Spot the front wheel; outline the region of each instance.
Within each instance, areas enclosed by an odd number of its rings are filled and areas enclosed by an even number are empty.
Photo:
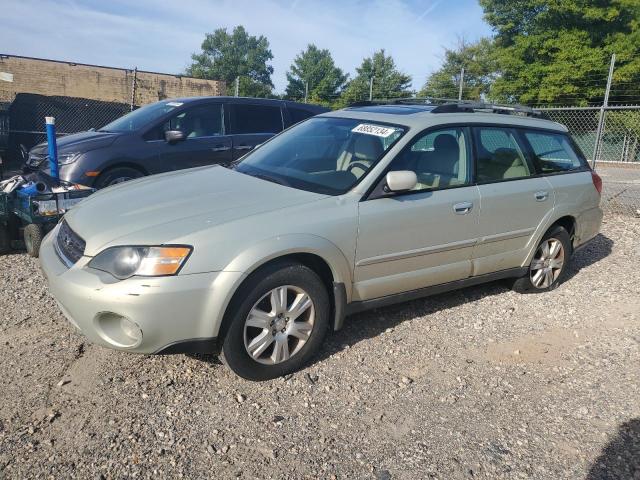
[[[144,176],[142,172],[136,169],[128,167],[116,167],[101,174],[97,179],[95,183],[95,188],[100,189],[104,188],[138,178]]]
[[[542,238],[531,261],[527,275],[516,280],[513,284],[513,289],[518,292],[523,293],[536,293],[548,291],[555,289],[561,282],[564,277],[570,259],[571,251],[571,241],[568,233],[562,226],[557,226],[550,229]]]
[[[39,252],[43,237],[43,230],[39,225],[35,224],[29,224],[24,227],[23,237],[26,250],[29,255],[35,258],[39,257]]]
[[[230,306],[230,325],[223,342],[222,350],[225,362],[237,375],[250,380],[267,380],[288,374],[304,366],[319,349],[329,326],[330,304],[326,288],[316,273],[301,264],[284,263],[269,267],[255,274],[241,289],[236,296],[239,300]]]

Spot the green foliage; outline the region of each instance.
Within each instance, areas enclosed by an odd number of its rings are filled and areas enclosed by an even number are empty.
[[[309,44],[306,49],[297,55],[286,75],[288,82],[286,89],[286,98],[294,100],[301,100],[305,98],[305,83],[308,83],[308,102],[329,105],[336,100],[348,77],[340,68],[336,67],[329,50],[325,49],[318,49],[314,44]]]
[[[271,77],[274,68],[267,63],[273,59],[268,40],[263,36],[256,37],[248,34],[243,26],[236,26],[230,35],[225,28],[217,29],[212,35],[207,33],[201,47],[202,51],[192,55],[192,65],[186,69],[186,74],[198,78],[221,80],[226,82],[228,94],[232,94],[235,87],[234,83],[236,78],[240,76],[239,91],[240,96],[261,97],[270,96],[273,88]]]
[[[464,66],[463,99],[477,100],[488,96],[492,84],[495,79],[497,68],[493,54],[493,44],[490,39],[484,38],[474,43],[466,43],[463,39],[456,49],[445,49],[445,58],[442,66],[428,77],[418,96],[422,97],[443,98],[458,98],[461,70]]]
[[[385,54],[384,49],[374,53],[372,57],[364,59],[360,67],[356,69],[357,73],[356,77],[348,83],[342,95],[338,106],[346,105],[358,101],[367,100],[369,97],[369,84],[371,76],[374,75],[373,90],[373,99],[398,98],[410,97],[413,93],[409,90],[411,82],[411,77],[397,70],[393,58]]]
[[[631,97],[640,97],[637,86],[640,81],[640,2],[635,0],[517,0],[506,2],[502,0],[480,0],[486,19],[496,33],[495,59],[499,66],[500,75],[493,86],[492,95],[497,100],[534,104],[546,103],[580,105],[602,102],[611,54],[616,53],[617,58],[611,102],[626,103]]]

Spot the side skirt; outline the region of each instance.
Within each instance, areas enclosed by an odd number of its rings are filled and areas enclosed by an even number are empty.
[[[528,267],[520,267],[481,275],[446,283],[386,296],[368,300],[352,302],[346,306],[346,315],[399,303],[406,302],[433,295],[493,281],[509,278],[516,278],[526,275],[528,271]]]

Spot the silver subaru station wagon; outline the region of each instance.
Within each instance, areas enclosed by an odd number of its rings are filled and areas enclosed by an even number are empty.
[[[210,166],[139,179],[97,192],[68,213],[41,245],[41,263],[51,291],[69,321],[92,342],[115,349],[148,354],[221,352],[228,367],[244,378],[263,381],[301,368],[320,348],[327,331],[340,329],[347,314],[488,281],[508,278],[516,292],[552,291],[562,281],[573,252],[598,234],[603,214],[599,206],[602,184],[562,125],[535,116],[533,111],[482,104],[459,103],[439,105],[371,104],[323,114],[298,124],[267,141],[230,168]]]

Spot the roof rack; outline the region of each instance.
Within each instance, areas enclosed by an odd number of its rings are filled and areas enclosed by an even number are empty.
[[[536,117],[543,117],[543,113],[530,107],[519,105],[504,105],[480,102],[459,101],[446,103],[436,106],[430,113],[465,113],[480,111],[502,114],[507,114]]]
[[[349,107],[377,106],[382,105],[429,105],[434,107],[430,113],[459,113],[486,112],[502,114],[509,114],[534,117],[545,117],[544,113],[533,108],[521,105],[505,105],[473,101],[462,101],[453,99],[441,98],[430,98],[432,97],[418,98],[402,98],[361,101],[350,104]]]

